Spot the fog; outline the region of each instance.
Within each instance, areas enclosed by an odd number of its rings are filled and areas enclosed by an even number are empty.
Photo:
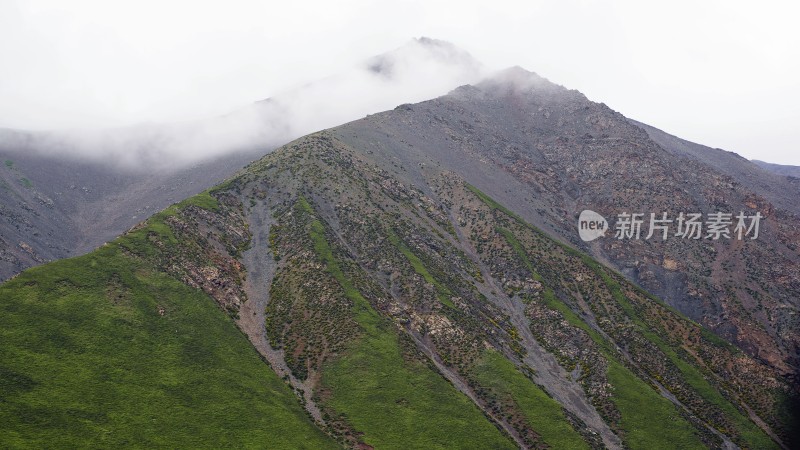
[[[64,130],[87,145],[79,151],[94,157],[111,154],[124,161],[138,158],[114,151],[129,143],[134,149],[149,141],[162,144],[149,151],[181,160],[249,144],[269,133],[308,131],[395,106],[389,101],[408,102],[443,94],[460,74],[422,70],[393,85],[356,68],[370,57],[404,45],[411,37],[429,36],[455,43],[493,70],[518,65],[612,107],[621,113],[687,139],[767,161],[800,165],[800,80],[800,29],[793,23],[799,12],[797,4],[783,1],[746,2],[712,0],[700,3],[687,0],[659,3],[624,0],[437,1],[405,0],[370,2],[365,0],[273,2],[238,0],[215,2],[132,0],[105,2],[97,0],[0,0],[0,128],[31,130]],[[244,112],[255,101],[283,96],[280,106],[286,108],[290,92],[299,98],[292,115],[297,124],[279,121],[256,132],[249,126],[264,118]],[[78,146],[53,140],[52,150],[75,152]],[[235,115],[210,127],[197,124],[230,114]]]
[[[84,159],[106,162],[128,169],[173,169],[236,151],[265,151],[308,133],[328,128],[406,103],[422,101],[442,95],[459,86],[480,81],[488,74],[487,70],[469,54],[447,42],[427,38],[411,39],[401,47],[365,60],[343,72],[281,92],[271,97],[218,116],[181,122],[100,129],[72,129],[31,133],[6,132],[5,138],[0,133],[0,141],[5,140],[7,147],[52,154],[66,154]]]

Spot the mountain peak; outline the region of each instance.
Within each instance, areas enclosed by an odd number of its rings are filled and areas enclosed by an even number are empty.
[[[535,88],[555,88],[564,89],[562,85],[558,85],[539,75],[520,66],[516,65],[502,70],[489,77],[484,83],[489,85],[496,84],[511,86],[521,90],[529,90]]]
[[[371,72],[391,78],[395,76],[398,68],[409,63],[418,64],[439,65],[467,73],[480,74],[484,71],[483,65],[468,52],[447,41],[427,37],[413,38],[402,46],[390,51],[373,57],[367,60],[366,66]]]

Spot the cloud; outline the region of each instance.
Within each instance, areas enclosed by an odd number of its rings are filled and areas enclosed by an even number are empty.
[[[0,0],[0,127],[31,129],[126,126],[131,124],[197,120],[240,108],[259,98],[273,97],[291,86],[347,70],[363,58],[399,45],[412,36],[428,35],[443,38],[464,47],[493,70],[518,65],[609,105],[619,112],[692,141],[775,162],[798,164],[800,86],[797,82],[800,58],[791,58],[800,44],[800,28],[792,25],[800,6],[791,2],[769,0],[756,4],[742,0],[699,2],[688,0],[659,3],[630,0],[545,0],[443,1],[403,0],[377,2],[364,0],[269,2],[245,0],[218,2],[139,0]]]
[[[470,55],[449,43],[421,37],[394,51],[373,58],[343,74],[306,85],[293,91],[277,96],[273,99],[280,111],[289,118],[288,125],[291,135],[297,136],[329,127],[373,113],[389,109],[403,103],[413,103],[440,96],[461,85],[477,82],[485,75],[484,67]]]
[[[469,54],[447,42],[420,37],[390,52],[371,58],[344,72],[321,80],[305,84],[223,115],[200,120],[169,124],[151,124],[111,129],[58,131],[26,134],[7,132],[4,146],[89,159],[130,168],[174,168],[220,156],[230,152],[259,148],[265,151],[308,133],[331,127],[406,103],[417,102],[443,95],[458,86],[477,82],[485,76],[486,69]]]

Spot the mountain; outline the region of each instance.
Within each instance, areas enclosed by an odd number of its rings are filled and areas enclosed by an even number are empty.
[[[0,442],[7,446],[36,443],[110,446],[114,445],[319,447],[332,442],[351,448],[791,448],[796,440],[796,325],[796,217],[712,166],[668,151],[620,113],[517,67],[436,99],[400,107],[295,140],[253,163],[222,184],[160,212],[91,254],[30,269],[0,286],[0,367],[3,372]],[[610,218],[620,211],[699,211],[722,208],[762,211],[767,217],[758,239],[738,241],[617,240],[607,236],[586,244],[577,237],[577,213],[589,208]],[[733,260],[743,253],[751,262]]]
[[[392,112],[392,120],[367,119],[350,125],[355,137],[369,136],[377,142],[389,135],[393,144],[384,152],[387,158],[402,159],[408,148],[431,159],[431,163],[461,174],[466,180],[544,231],[606,262],[674,307],[787,374],[797,370],[798,316],[797,215],[772,204],[745,184],[705,163],[673,155],[653,141],[644,131],[604,105],[593,103],[576,91],[570,91],[517,68],[477,87],[463,87],[446,96],[417,106],[401,107]],[[603,239],[587,244],[578,239],[576,228],[578,212],[588,208],[611,218],[624,211],[645,213],[714,212],[759,211],[767,217],[757,240],[721,241],[682,239],[624,241]]]
[[[43,262],[82,254],[113,238],[150,215],[179,200],[207,189],[272,149],[302,135],[393,107],[401,102],[425,100],[481,78],[485,69],[471,56],[448,42],[420,37],[393,51],[372,58],[344,73],[298,87],[222,116],[187,123],[143,125],[117,129],[52,132],[0,131],[0,212],[0,280],[5,280],[26,268]]]
[[[757,165],[771,172],[788,177],[795,178],[800,178],[800,166],[783,165],[775,164],[757,160],[753,160],[752,162]]]
[[[787,173],[781,173],[779,169],[770,169],[767,163],[761,163],[757,161],[750,161],[733,152],[712,148],[687,141],[671,135],[651,126],[630,119],[630,122],[645,130],[650,138],[661,147],[676,156],[695,160],[713,168],[767,200],[775,206],[788,211],[796,215],[800,214],[800,205],[796,200],[796,196],[800,191],[800,181],[790,179],[784,175],[790,175],[792,166],[771,165],[783,169]]]
[[[261,152],[237,152],[226,157],[214,158],[182,168],[165,168],[129,169],[117,167],[110,163],[87,160],[66,156],[44,155],[29,151],[18,151],[19,147],[12,151],[0,151],[0,160],[4,161],[0,169],[0,280],[5,280],[27,268],[46,262],[86,253],[118,235],[163,208],[182,199],[196,194],[221,181],[257,157]]]

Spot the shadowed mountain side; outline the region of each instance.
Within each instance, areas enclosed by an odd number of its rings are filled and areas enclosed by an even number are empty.
[[[62,157],[45,156],[30,152],[0,150],[0,235],[0,280],[5,280],[24,269],[44,262],[83,254],[110,240],[137,223],[169,205],[206,189],[221,181],[249,162],[262,155],[264,151],[237,152],[180,169],[162,168],[157,166],[138,169],[122,169],[113,165]]]

